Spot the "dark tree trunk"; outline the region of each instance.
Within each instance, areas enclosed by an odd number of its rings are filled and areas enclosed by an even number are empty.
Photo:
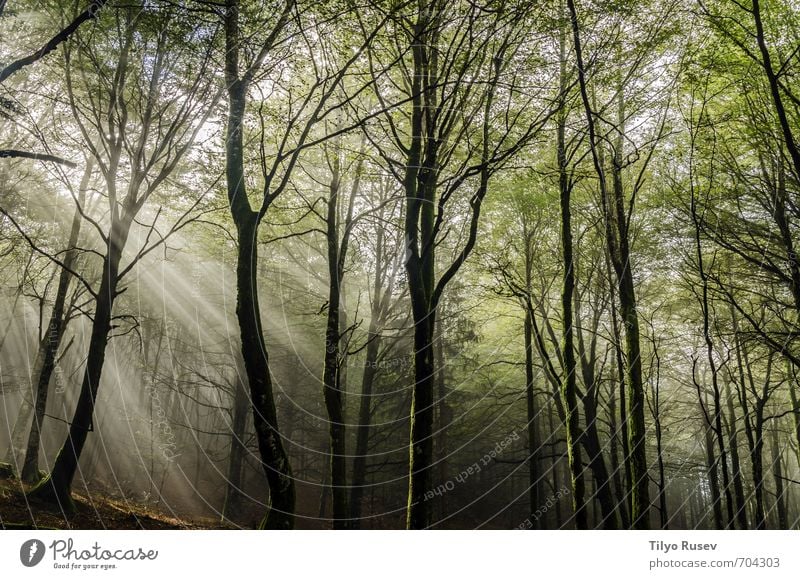
[[[415,314],[414,342],[415,354],[415,382],[412,397],[410,467],[409,495],[407,529],[425,529],[429,524],[429,508],[425,497],[432,485],[431,478],[431,467],[433,456],[434,367],[432,338],[433,334],[434,312],[430,312],[426,315]]]
[[[356,445],[351,484],[350,505],[350,519],[353,528],[359,528],[362,509],[362,502],[366,480],[366,470],[371,426],[372,400],[373,387],[377,373],[377,362],[380,345],[380,338],[376,333],[378,329],[378,325],[374,317],[370,322],[369,337],[370,341],[366,350],[365,365],[362,380],[358,419],[358,424],[356,428]]]
[[[609,195],[605,173],[598,152],[600,146],[596,132],[594,115],[589,98],[581,43],[579,22],[574,0],[566,0],[572,27],[580,90],[585,112],[593,161],[599,184],[604,215],[607,243],[619,290],[620,314],[625,327],[625,348],[627,359],[627,407],[630,454],[627,464],[630,473],[631,519],[633,528],[646,530],[650,528],[649,511],[650,506],[648,466],[646,456],[644,393],[642,375],[639,322],[629,246],[628,227],[621,173],[622,146],[615,147],[614,178],[613,193]],[[622,91],[619,91],[620,107],[622,111]],[[622,135],[623,127],[621,122],[618,129]]]
[[[714,429],[717,441],[719,453],[719,460],[721,464],[722,481],[726,505],[726,528],[731,528],[734,524],[734,508],[727,457],[727,451],[725,443],[725,435],[722,420],[722,416],[723,410],[722,406],[719,386],[716,377],[711,377],[714,384],[713,401],[714,399]],[[712,371],[712,376],[715,376],[718,372],[715,366]],[[713,357],[710,353],[709,358]]]
[[[245,185],[243,146],[243,125],[249,77],[239,78],[239,45],[238,0],[227,0],[225,17],[226,55],[225,68],[229,105],[226,141],[226,177],[228,201],[237,232],[237,300],[236,313],[240,331],[242,355],[249,386],[257,442],[270,492],[270,508],[260,526],[270,529],[289,529],[294,527],[295,485],[288,458],[279,429],[266,344],[264,340],[258,291],[258,228],[262,217],[269,205],[267,198],[260,212],[251,209]]]
[[[608,473],[604,458],[596,424],[597,415],[596,384],[593,365],[585,357],[582,352],[581,358],[584,382],[589,384],[588,393],[583,395],[586,414],[587,429],[578,431],[578,442],[586,451],[589,458],[589,465],[596,483],[597,495],[604,516],[603,525],[607,528],[616,528],[617,520],[614,511],[614,502]],[[529,300],[526,305],[533,332],[533,336],[545,369],[545,374],[553,389],[553,401],[562,424],[566,425],[566,411],[562,402],[563,392],[559,378],[551,360],[545,348],[544,340],[537,324],[532,305]]]
[[[761,9],[759,0],[752,0],[752,8],[751,13],[755,26],[755,37],[761,57],[761,64],[766,74],[774,107],[778,118],[784,142],[794,167],[795,175],[800,176],[800,150],[791,128],[791,122],[785,108],[781,91],[780,80],[781,71],[776,72],[773,67],[771,55],[768,46],[762,20]]]
[[[562,110],[559,115],[557,137],[557,154],[559,169],[559,181],[561,228],[561,245],[563,264],[561,302],[563,326],[562,333],[563,378],[561,389],[566,411],[565,422],[566,429],[567,453],[571,476],[573,510],[576,529],[588,529],[588,524],[585,500],[585,484],[581,454],[581,431],[577,395],[577,366],[575,354],[573,305],[575,286],[575,279],[571,222],[571,184],[568,180],[565,138],[566,113]],[[564,55],[566,41],[562,33],[561,44],[561,86],[566,84],[565,60]],[[592,427],[587,416],[587,427]]]
[[[323,379],[323,396],[328,414],[330,447],[330,462],[333,502],[333,525],[335,529],[346,529],[352,526],[349,518],[351,513],[348,503],[348,496],[351,491],[347,485],[347,466],[345,412],[346,352],[342,353],[340,343],[346,327],[346,316],[342,308],[343,295],[342,288],[355,200],[359,188],[364,159],[359,159],[340,236],[339,206],[341,183],[341,165],[338,149],[331,165],[332,171],[326,218],[326,229],[329,288]]]
[[[651,394],[652,398],[651,411],[653,417],[658,469],[658,492],[660,525],[661,529],[668,529],[669,523],[667,500],[667,489],[663,449],[663,432],[661,419],[660,388],[661,359],[659,353],[658,342],[655,335],[652,340],[654,363],[655,361],[655,381],[651,381]]]
[[[771,451],[772,471],[775,487],[775,493],[776,509],[778,517],[778,522],[777,529],[782,530],[788,530],[789,528],[787,507],[784,486],[784,477],[782,465],[781,449],[779,445],[777,425],[774,423],[771,429]]]
[[[58,351],[67,323],[67,318],[65,310],[66,299],[72,276],[71,271],[78,255],[75,250],[80,232],[82,217],[78,207],[73,216],[66,252],[63,261],[64,265],[59,274],[59,280],[50,319],[38,353],[40,363],[34,402],[34,415],[27,441],[25,459],[21,474],[22,479],[30,484],[39,481],[38,457],[40,445],[42,424],[44,419],[51,377],[55,368]],[[83,206],[94,163],[90,162],[86,168],[79,188],[78,203]]]
[[[754,524],[755,528],[760,530],[767,528],[764,501],[763,446],[764,409],[766,404],[768,388],[771,379],[772,355],[768,357],[762,396],[758,396],[754,382],[747,350],[742,346],[734,307],[731,302],[730,310],[734,334],[734,343],[739,380],[739,398],[741,407],[744,413],[743,419],[750,458],[755,502]],[[748,394],[748,388],[752,393],[755,399],[751,409]]]
[[[433,42],[428,29],[436,26],[426,7],[422,7],[415,25],[412,49],[413,65],[411,134],[412,138],[404,180],[406,199],[405,235],[406,239],[406,268],[414,328],[414,379],[410,416],[410,466],[407,521],[408,529],[425,529],[430,523],[430,511],[426,496],[432,488],[431,466],[433,461],[433,439],[435,368],[433,341],[435,326],[435,306],[433,296],[435,281],[434,236],[437,159],[438,151],[434,140],[435,127],[427,127],[427,131],[423,131],[423,119],[431,117],[424,112],[435,109],[435,90],[423,90],[423,80],[436,86],[435,61],[431,63],[428,44]],[[427,138],[428,142],[423,156],[423,140]]]
[[[669,528],[669,523],[666,488],[667,489],[665,474],[665,467],[663,455],[662,430],[660,419],[657,414],[654,426],[656,439],[656,449],[658,460],[659,482],[659,507],[660,523],[661,529],[665,530]]]
[[[444,121],[451,113],[441,113],[454,103],[451,96],[440,99],[442,87],[439,76],[440,57],[453,57],[451,51],[440,51],[439,36],[449,16],[444,5],[434,2],[420,2],[413,28],[410,48],[412,64],[410,93],[412,108],[409,127],[410,145],[400,145],[406,151],[403,178],[406,211],[404,229],[406,247],[405,264],[414,325],[415,373],[410,414],[411,448],[407,524],[409,528],[426,528],[430,522],[430,507],[424,498],[431,490],[433,455],[434,391],[436,387],[434,338],[437,306],[447,285],[459,271],[476,244],[482,203],[488,190],[488,183],[499,156],[491,148],[490,121],[494,92],[498,85],[506,45],[501,46],[492,59],[492,78],[484,84],[487,92],[481,104],[483,117],[481,147],[481,161],[476,170],[479,184],[469,201],[469,232],[458,253],[437,280],[435,273],[435,251],[438,228],[444,218],[443,214],[437,214],[437,207],[443,210],[447,198],[437,198],[442,158],[447,162],[449,155],[444,148],[454,128],[456,114],[448,121]],[[457,188],[465,180],[467,173],[463,172],[450,186]],[[450,60],[442,65],[447,76],[454,61]],[[481,59],[488,54],[484,46],[481,50]],[[449,189],[447,195],[453,194],[454,189]]]
[[[703,335],[706,348],[706,358],[711,374],[713,409],[713,415],[709,416],[706,406],[704,414],[708,423],[708,427],[713,429],[717,441],[722,475],[722,488],[724,492],[727,515],[725,522],[725,528],[730,528],[734,523],[734,508],[729,475],[724,431],[722,421],[723,412],[719,382],[719,372],[714,356],[714,346],[711,333],[711,306],[709,298],[709,284],[708,275],[705,268],[701,239],[702,219],[698,212],[694,180],[693,168],[691,168],[691,192],[690,209],[694,230],[695,249],[697,262],[698,274],[702,283],[700,300],[703,322]]]
[[[328,309],[325,338],[325,349],[323,379],[323,396],[328,416],[330,448],[331,491],[333,502],[333,529],[346,529],[348,525],[348,493],[346,475],[346,444],[343,405],[343,393],[340,386],[340,315],[342,271],[340,267],[338,222],[337,215],[340,181],[338,159],[338,155],[334,167],[328,202],[326,222],[327,226],[327,249],[329,281]]]
[[[541,528],[541,524],[535,514],[541,503],[541,477],[539,461],[541,450],[541,444],[538,429],[538,422],[541,418],[537,412],[534,387],[533,342],[531,317],[527,306],[524,324],[525,362],[528,448],[528,484],[530,519],[533,529]]]
[[[236,217],[238,237],[237,274],[237,302],[236,313],[240,329],[242,354],[250,388],[250,397],[253,408],[254,424],[258,446],[269,487],[271,501],[269,511],[261,525],[264,529],[288,529],[294,526],[295,487],[291,470],[278,427],[277,412],[274,400],[268,356],[263,335],[257,285],[257,218],[254,212]],[[229,171],[229,182],[234,179]]]
[[[597,406],[596,393],[593,386],[591,393],[589,390],[584,396],[583,402],[586,424],[586,429],[584,435],[584,446],[587,452],[590,467],[596,487],[597,498],[599,503],[602,517],[602,526],[606,529],[618,529],[618,523],[611,483],[606,464],[597,426]]]
[[[737,418],[733,399],[730,389],[730,384],[726,380],[725,387],[725,396],[727,401],[728,419],[729,445],[731,458],[732,478],[736,511],[736,520],[739,527],[742,531],[748,529],[747,511],[747,507],[744,493],[743,480],[738,447],[737,426]]]
[[[633,528],[646,529],[650,528],[649,513],[649,480],[646,450],[643,385],[642,374],[639,323],[636,305],[636,300],[628,247],[627,232],[620,236],[620,246],[617,260],[612,258],[619,281],[620,314],[626,328],[625,339],[627,366],[627,407],[629,446],[630,457],[628,465],[632,487],[631,492],[631,519]],[[624,206],[621,196],[616,196],[618,212],[617,221],[625,219],[618,211]]]
[[[755,527],[759,530],[767,529],[767,524],[764,500],[764,489],[765,481],[763,471],[763,408],[757,408],[753,433],[754,444],[751,454],[752,474],[756,504],[755,519]]]
[[[597,353],[597,335],[599,331],[600,315],[598,307],[592,322],[591,337],[587,344],[582,327],[579,322],[581,318],[581,303],[577,292],[574,296],[575,323],[582,378],[586,391],[581,397],[584,409],[585,427],[582,436],[582,444],[588,454],[589,468],[592,473],[595,485],[595,494],[601,510],[603,529],[617,529],[619,525],[611,478],[608,472],[598,426],[598,400],[599,384],[596,373]]]
[[[720,493],[717,461],[715,456],[714,445],[710,427],[704,422],[704,431],[708,477],[711,497],[714,520],[714,529],[723,529],[724,525]]]
[[[326,468],[321,490],[319,505],[318,516],[319,519],[327,518],[327,509],[330,492],[330,469]]]
[[[752,432],[751,437],[753,441],[751,455],[754,489],[756,501],[755,526],[758,530],[767,529],[767,522],[765,500],[765,479],[763,469],[763,455],[765,419],[764,415],[767,401],[767,394],[771,377],[772,355],[769,356],[761,396],[756,395],[752,373],[746,350],[743,353],[748,379],[754,392],[755,404],[752,420]]]
[[[620,471],[625,469],[620,466],[618,443],[619,439],[617,421],[616,394],[615,389],[613,385],[609,393],[608,416],[610,432],[610,440],[609,444],[610,458],[610,466],[612,474],[612,479],[614,487],[615,507],[619,513],[622,524],[622,528],[628,529],[630,525],[627,510],[627,501],[625,491],[625,487],[620,476]]]
[[[612,282],[611,293],[611,312],[614,341],[615,364],[619,383],[619,395],[620,405],[619,409],[621,432],[623,467],[625,482],[625,486],[622,493],[626,499],[620,503],[620,507],[623,511],[626,522],[626,528],[630,528],[631,495],[629,491],[632,487],[631,470],[627,467],[630,459],[630,441],[628,429],[628,410],[626,393],[627,389],[621,332],[619,326],[619,319],[615,302],[615,292]],[[609,269],[609,274],[613,276],[613,272]]]
[[[105,257],[103,263],[101,283],[96,298],[88,355],[77,405],[69,428],[68,435],[57,456],[51,473],[37,484],[29,493],[31,497],[59,504],[62,510],[74,513],[75,507],[71,497],[71,486],[88,433],[93,429],[93,418],[111,325],[112,310],[117,293],[120,260],[128,235],[133,216],[126,208],[122,217],[112,220]]]
[[[742,346],[738,331],[738,326],[733,303],[729,307],[734,333],[733,337],[738,377],[738,383],[737,387],[740,406],[743,412],[743,422],[749,457],[751,462],[751,475],[754,482],[756,478],[756,464],[753,459],[756,455],[756,441],[754,433],[752,413],[748,401],[748,386],[753,387],[752,379],[748,384],[748,379],[751,375],[745,373],[745,365],[747,361],[746,353]],[[757,504],[755,515],[754,526],[757,526],[763,517],[759,518],[759,509]],[[757,496],[760,491],[758,484],[754,489],[753,494]]]

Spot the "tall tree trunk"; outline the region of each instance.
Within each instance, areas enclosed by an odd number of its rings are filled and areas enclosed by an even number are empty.
[[[751,454],[752,475],[756,502],[755,523],[756,529],[762,530],[767,528],[767,524],[764,500],[764,490],[765,482],[763,470],[763,446],[764,442],[763,437],[763,409],[759,403],[756,410],[755,423],[753,430],[754,445]]]
[[[639,323],[629,247],[621,177],[619,170],[615,170],[614,202],[616,209],[615,221],[617,229],[617,250],[612,253],[612,262],[618,279],[620,312],[625,328],[625,345],[627,369],[626,379],[628,390],[626,398],[628,423],[630,481],[632,485],[630,507],[632,526],[637,529],[650,529],[649,514],[649,479],[646,449],[644,409],[645,404],[643,387]]]
[[[528,447],[528,484],[530,519],[533,529],[541,528],[541,523],[534,514],[541,504],[541,478],[539,460],[541,449],[541,443],[538,430],[538,421],[541,417],[537,414],[534,385],[533,346],[533,333],[529,308],[525,307],[526,313],[524,323],[525,364],[526,386],[526,396]]]
[[[409,486],[407,512],[407,529],[424,529],[430,524],[430,509],[426,497],[432,486],[431,467],[433,460],[433,440],[435,367],[433,343],[436,313],[433,298],[435,279],[435,252],[434,227],[438,151],[433,127],[422,128],[426,110],[436,110],[436,91],[429,88],[437,85],[436,57],[431,55],[429,44],[433,44],[430,33],[437,26],[427,6],[421,5],[414,31],[412,48],[413,76],[411,91],[413,106],[411,121],[411,145],[408,152],[404,184],[406,199],[405,235],[406,239],[406,268],[414,328],[414,379],[410,416]],[[423,159],[423,142],[428,139]]]
[[[409,131],[410,145],[400,145],[406,151],[403,178],[406,213],[404,227],[406,247],[405,264],[414,325],[415,373],[410,415],[410,465],[407,528],[426,528],[430,522],[430,507],[424,499],[431,489],[433,455],[434,391],[436,387],[434,338],[437,306],[447,285],[458,272],[473,250],[477,240],[481,208],[497,158],[490,146],[491,138],[489,120],[492,114],[494,92],[497,88],[507,44],[503,44],[491,60],[492,78],[485,85],[487,92],[482,103],[481,161],[476,171],[479,175],[477,189],[470,198],[469,232],[457,255],[447,266],[438,280],[435,274],[435,251],[438,226],[444,217],[437,213],[437,207],[443,208],[447,198],[437,198],[442,157],[446,161],[450,155],[440,149],[448,140],[454,125],[449,121],[443,121],[440,107],[441,85],[439,75],[440,57],[451,52],[440,50],[439,37],[449,16],[444,4],[433,2],[419,2],[411,40],[411,112]],[[449,61],[444,67],[446,77],[453,61]],[[442,196],[451,194],[454,189],[450,189]]]
[[[326,467],[324,478],[321,486],[321,490],[318,513],[318,518],[321,519],[327,518],[327,508],[330,492],[330,469]]]
[[[632,487],[631,470],[627,467],[630,455],[626,393],[626,386],[625,369],[621,334],[619,326],[619,320],[616,305],[616,292],[612,281],[610,288],[611,292],[610,298],[611,304],[611,318],[614,341],[615,366],[617,374],[620,405],[619,410],[622,447],[622,457],[625,485],[619,487],[620,498],[618,508],[621,512],[625,528],[630,528],[630,520],[631,496],[629,491]],[[608,267],[609,275],[613,275],[609,262]]]
[[[366,480],[366,470],[371,426],[372,400],[373,387],[377,373],[377,362],[380,345],[380,338],[377,334],[379,325],[374,317],[370,320],[369,337],[370,341],[367,345],[364,370],[362,380],[359,406],[358,423],[356,427],[356,445],[351,484],[351,492],[349,502],[351,527],[359,528],[362,509],[362,502]]]
[[[338,153],[333,164],[333,172],[327,209],[326,224],[327,251],[329,282],[328,310],[325,337],[325,349],[323,379],[323,392],[328,418],[330,449],[331,488],[333,504],[333,529],[346,529],[348,525],[348,493],[346,475],[346,444],[343,405],[343,395],[340,382],[340,327],[341,281],[342,271],[340,267],[338,219],[337,211],[340,185],[339,158]]]
[[[736,318],[731,305],[735,345],[737,352],[737,361],[743,386],[746,372],[747,383],[754,397],[754,408],[750,409],[749,401],[747,395],[747,387],[743,387],[741,394],[741,405],[745,412],[745,429],[750,452],[752,476],[756,506],[754,524],[757,530],[767,529],[764,495],[765,491],[765,480],[763,471],[764,415],[771,375],[773,356],[771,352],[768,356],[763,388],[761,397],[757,393],[747,350],[741,346]]]
[[[563,272],[561,297],[562,317],[562,351],[564,366],[564,374],[561,389],[566,411],[565,419],[568,463],[570,468],[572,492],[572,500],[576,529],[588,529],[588,524],[585,500],[585,485],[581,455],[581,431],[577,395],[577,365],[575,356],[573,303],[575,287],[575,279],[571,222],[571,187],[567,173],[565,130],[566,119],[562,101],[562,109],[559,114],[557,136],[557,153],[559,169],[559,182],[561,225],[561,247],[563,259]],[[562,32],[561,39],[561,86],[566,84],[565,46],[566,42]],[[587,415],[587,427],[591,426]]]
[[[69,512],[75,512],[75,506],[71,497],[71,486],[88,433],[93,429],[93,418],[111,325],[112,309],[118,292],[117,288],[120,262],[123,249],[127,240],[133,217],[131,211],[125,210],[122,216],[112,220],[105,257],[103,263],[101,283],[96,298],[88,355],[77,405],[69,428],[68,435],[57,456],[51,473],[40,481],[28,494],[33,498],[58,503],[62,510]]]
[[[625,326],[625,341],[627,360],[628,407],[630,456],[628,461],[631,483],[631,519],[633,528],[646,530],[650,528],[649,511],[650,506],[648,466],[646,456],[644,397],[641,360],[639,320],[636,305],[636,296],[632,272],[624,194],[622,186],[620,163],[615,159],[613,197],[609,195],[605,174],[598,154],[599,144],[585,76],[585,68],[582,51],[579,22],[574,0],[567,0],[572,27],[580,90],[585,112],[593,161],[598,178],[604,212],[607,242],[619,289],[620,313]],[[614,155],[621,158],[622,153],[617,146]],[[619,91],[620,104],[623,91]],[[617,128],[622,133],[623,127]]]
[[[718,468],[714,448],[714,441],[711,435],[711,428],[704,422],[704,431],[708,477],[711,497],[714,520],[714,529],[723,529],[724,525],[719,484]]]
[[[726,380],[725,387],[725,392],[728,414],[729,447],[731,456],[732,478],[734,490],[734,497],[736,509],[736,520],[739,527],[742,531],[748,529],[747,508],[744,492],[743,481],[738,445],[737,426],[737,420],[735,408],[732,395],[730,391],[730,383]]]
[[[771,441],[771,451],[772,471],[775,487],[775,493],[776,509],[778,517],[778,524],[777,529],[782,530],[788,530],[789,528],[786,498],[784,488],[784,477],[782,463],[781,451],[778,440],[778,434],[777,423],[774,423],[770,429]]]
[[[669,526],[668,508],[666,491],[667,487],[665,477],[665,467],[663,455],[662,430],[660,419],[657,419],[655,424],[656,446],[658,460],[659,482],[659,505],[660,523],[661,529],[667,530]]]
[[[275,529],[288,529],[294,526],[295,486],[291,469],[278,427],[277,412],[274,400],[268,356],[263,336],[257,284],[257,218],[254,212],[236,217],[238,238],[237,272],[237,301],[236,314],[240,329],[242,354],[249,384],[257,442],[270,492],[270,508],[262,523],[262,528]],[[229,171],[229,182],[235,179]]]
[[[237,234],[237,267],[236,271],[237,293],[236,315],[240,331],[242,356],[248,381],[258,447],[270,491],[270,508],[260,526],[270,529],[289,529],[294,527],[295,485],[288,457],[283,445],[278,423],[267,350],[264,340],[258,291],[258,229],[265,207],[260,213],[251,208],[245,185],[243,146],[243,125],[249,77],[239,79],[239,8],[237,0],[227,0],[225,18],[226,53],[225,70],[229,104],[226,141],[226,178],[228,199]]]
[[[38,357],[40,363],[34,402],[34,415],[27,441],[25,459],[21,475],[25,482],[34,483],[39,480],[38,458],[41,438],[41,430],[46,408],[50,382],[55,366],[60,343],[68,322],[65,310],[66,299],[72,276],[71,272],[77,257],[76,246],[78,241],[82,220],[80,208],[76,207],[73,217],[65,255],[63,262],[65,267],[61,269],[56,293],[47,331],[40,345]],[[84,204],[87,190],[93,169],[93,162],[89,161],[86,167],[79,187],[78,203],[81,208]]]
[[[751,13],[755,26],[755,37],[761,57],[761,64],[766,74],[774,107],[778,118],[784,142],[794,167],[795,175],[800,176],[800,150],[793,134],[790,120],[784,105],[780,84],[780,71],[776,72],[773,67],[762,19],[761,9],[759,0],[752,0],[752,8]]]
[[[581,344],[581,365],[584,383],[588,384],[587,393],[582,396],[586,415],[587,426],[585,430],[578,430],[578,442],[586,451],[589,458],[589,467],[594,477],[597,497],[603,516],[603,527],[608,528],[617,528],[617,522],[612,491],[596,424],[597,418],[596,383],[593,363],[587,360]],[[563,425],[567,425],[566,411],[562,402],[563,395],[562,384],[551,359],[545,348],[544,340],[538,326],[530,299],[527,298],[526,306],[537,347],[545,370],[545,374],[553,389],[553,400],[559,417]],[[583,342],[579,331],[579,345]],[[551,335],[551,341],[556,339]],[[563,352],[559,359],[563,359]],[[591,506],[585,502],[586,507]]]
[[[616,400],[616,393],[613,385],[609,392],[608,415],[610,434],[609,450],[610,452],[610,465],[614,487],[615,507],[620,515],[622,527],[627,529],[630,525],[627,512],[627,502],[624,485],[620,476],[621,467],[619,460],[617,415]]]
[[[753,459],[761,453],[756,451],[756,439],[754,433],[754,422],[748,396],[748,385],[753,388],[752,375],[748,369],[745,373],[745,366],[749,364],[746,352],[742,345],[739,334],[736,311],[732,302],[729,307],[733,330],[733,338],[738,378],[737,390],[738,390],[740,406],[743,412],[743,421],[749,457],[751,464],[751,475],[754,482],[762,477],[756,475],[756,465],[761,462]],[[759,507],[759,502],[757,499],[754,526],[763,523],[763,506]],[[754,484],[753,494],[758,498],[761,488],[761,484]]]
[[[693,170],[692,166],[690,179],[691,195],[690,208],[694,231],[695,245],[698,273],[702,284],[700,302],[703,321],[703,335],[706,348],[706,358],[711,374],[713,410],[712,417],[705,413],[709,428],[713,429],[717,440],[722,476],[722,481],[727,513],[725,528],[730,528],[734,523],[734,508],[728,468],[724,429],[722,423],[723,408],[722,407],[717,364],[714,357],[714,346],[711,331],[711,306],[709,298],[709,283],[704,261],[701,238],[702,222],[698,213]]]
[[[742,366],[741,355],[737,353],[738,362],[742,381],[742,388],[740,395],[744,412],[744,420],[745,432],[751,465],[751,475],[754,486],[753,489],[753,494],[756,500],[756,506],[754,516],[754,526],[759,529],[764,527],[763,488],[763,480],[761,454],[761,441],[757,438],[752,413],[748,407],[746,388]],[[756,410],[755,424],[758,422],[758,415]]]
[[[414,314],[415,320],[414,336],[415,360],[415,381],[412,398],[410,464],[409,490],[407,528],[412,529],[425,529],[429,524],[429,509],[425,496],[432,486],[431,477],[431,466],[433,458],[433,412],[434,368],[432,336],[435,312],[430,312],[426,315],[418,312]]]
[[[589,463],[589,467],[592,472],[596,488],[596,492],[603,520],[602,524],[604,529],[618,529],[618,522],[610,479],[604,457],[603,450],[597,427],[597,410],[596,385],[587,391],[583,398],[583,403],[586,426],[584,434],[584,446],[587,452]]]
[[[590,331],[592,338],[587,342],[581,324],[581,301],[578,294],[574,293],[574,321],[582,380],[586,390],[580,397],[584,408],[585,426],[582,436],[582,443],[588,455],[589,467],[592,473],[595,487],[595,496],[600,505],[603,529],[617,529],[619,525],[611,478],[608,471],[598,426],[598,405],[599,383],[596,372],[597,356],[597,337],[600,321],[599,307],[594,315]]]
[[[719,456],[719,461],[721,465],[722,481],[726,505],[726,515],[725,528],[731,528],[734,524],[734,508],[727,458],[727,452],[725,442],[725,434],[722,422],[722,415],[723,411],[721,400],[720,390],[717,377],[718,373],[716,366],[713,362],[713,354],[709,352],[709,359],[712,366],[712,376],[714,419],[714,423],[713,427],[718,446]]]
[[[652,395],[653,399],[652,412],[654,420],[654,429],[656,441],[656,447],[659,479],[658,483],[659,493],[659,505],[660,527],[665,530],[668,529],[668,523],[669,519],[667,509],[666,480],[662,441],[663,437],[661,418],[660,393],[660,370],[661,364],[657,344],[654,338],[653,343],[656,367],[656,380],[652,387]]]

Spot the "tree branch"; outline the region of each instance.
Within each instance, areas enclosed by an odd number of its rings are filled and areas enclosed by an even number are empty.
[[[57,156],[43,153],[37,153],[13,149],[2,149],[0,152],[0,158],[21,158],[30,159],[48,162],[52,162],[65,165],[71,168],[76,168],[77,164],[71,161],[61,158]]]
[[[0,84],[2,84],[6,79],[26,66],[30,65],[41,59],[54,50],[62,43],[68,39],[78,28],[82,24],[88,20],[95,18],[100,9],[106,4],[108,0],[93,0],[87,9],[80,14],[65,28],[53,37],[39,49],[32,53],[11,63],[0,71]]]

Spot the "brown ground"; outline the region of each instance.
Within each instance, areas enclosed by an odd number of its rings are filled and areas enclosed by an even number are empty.
[[[36,528],[57,529],[150,529],[156,530],[220,528],[219,522],[210,520],[182,520],[136,505],[94,495],[90,497],[73,494],[77,508],[77,514],[67,517],[57,509],[29,501],[22,492],[25,486],[16,479],[10,478],[0,478],[0,529],[32,529]]]

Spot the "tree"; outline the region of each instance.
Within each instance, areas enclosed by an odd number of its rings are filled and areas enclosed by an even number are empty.
[[[642,360],[639,318],[633,272],[630,226],[635,197],[643,183],[643,177],[654,151],[654,145],[662,139],[665,117],[662,113],[660,122],[656,122],[653,136],[644,147],[637,147],[636,158],[645,148],[644,159],[633,182],[630,200],[626,198],[622,171],[630,165],[623,147],[628,139],[625,128],[627,116],[625,108],[624,79],[641,68],[645,53],[641,50],[633,53],[634,60],[628,64],[628,73],[618,85],[613,99],[617,104],[617,119],[610,127],[614,137],[609,139],[598,130],[598,123],[609,123],[593,103],[588,80],[589,68],[584,58],[583,36],[576,4],[573,0],[567,0],[581,99],[585,114],[589,148],[598,183],[609,260],[613,266],[620,316],[625,328],[626,408],[628,438],[627,466],[629,470],[631,526],[638,529],[649,529],[649,481],[645,429],[645,396],[642,375]],[[668,2],[658,13],[656,23],[652,28],[646,28],[642,40],[631,42],[636,48],[657,46],[670,31],[667,25],[673,6]],[[603,155],[606,140],[612,143],[611,187]]]
[[[78,255],[77,246],[82,220],[81,212],[76,208],[72,221],[68,240],[50,318],[45,336],[40,346],[38,376],[34,399],[34,414],[28,437],[21,477],[25,482],[32,483],[38,482],[39,478],[38,460],[41,436],[41,429],[44,418],[50,383],[55,366],[58,350],[69,319],[66,301],[72,277],[71,272],[75,266]],[[87,164],[80,184],[76,200],[79,205],[84,205],[86,201],[86,193],[94,168],[94,163],[90,160]]]
[[[257,289],[257,231],[258,223],[268,207],[269,196],[265,195],[264,203],[259,211],[252,210],[245,187],[243,127],[248,91],[255,75],[274,46],[294,7],[294,2],[286,2],[261,47],[255,60],[241,72],[239,58],[241,47],[239,27],[239,1],[227,0],[225,15],[225,80],[228,93],[228,109],[226,147],[226,177],[228,198],[237,234],[237,303],[236,310],[240,331],[242,353],[249,386],[258,443],[270,491],[271,504],[270,509],[262,524],[264,528],[292,528],[295,494],[293,476],[279,431],[266,346],[264,341]]]
[[[281,11],[269,23],[267,33],[256,48],[254,57],[250,63],[240,63],[244,36],[240,31],[240,4],[238,0],[227,0],[224,14],[225,34],[225,77],[229,107],[226,125],[226,176],[228,201],[237,233],[237,318],[240,329],[243,358],[250,388],[257,436],[271,495],[271,507],[263,522],[264,528],[293,528],[295,494],[293,477],[278,424],[266,345],[264,340],[256,274],[258,261],[258,233],[260,225],[272,205],[288,186],[292,173],[304,151],[354,128],[350,125],[317,137],[312,131],[330,115],[346,107],[353,96],[339,90],[345,77],[383,26],[387,16],[382,17],[366,33],[357,50],[325,55],[321,67],[317,63],[310,38],[303,33],[291,43],[285,36],[287,25],[299,8],[294,0],[283,3]],[[246,186],[244,159],[244,124],[248,96],[269,57],[280,43],[283,49],[296,49],[310,61],[306,70],[315,79],[310,84],[300,79],[302,96],[296,99],[291,89],[286,92],[289,121],[274,144],[275,150],[267,153],[267,135],[261,130],[259,151],[263,186],[260,202],[251,205]],[[310,28],[317,39],[324,38],[329,21]],[[337,453],[341,452],[344,439],[338,428],[334,428]],[[346,492],[343,488],[338,496],[341,503]],[[357,86],[353,90],[357,95],[365,89]],[[260,122],[264,122],[263,107],[260,111]],[[346,517],[346,508],[336,512]],[[331,263],[338,268],[338,259]],[[338,468],[337,475],[345,474]],[[337,397],[335,389],[330,396]],[[369,26],[364,19],[362,25]]]
[[[30,492],[31,496],[57,503],[64,511],[74,510],[70,489],[86,439],[93,426],[93,417],[105,356],[105,351],[112,328],[114,302],[121,291],[120,282],[142,256],[164,242],[165,236],[142,247],[127,265],[122,265],[123,253],[134,221],[148,200],[169,175],[174,172],[213,109],[214,94],[202,75],[192,82],[185,83],[186,69],[205,71],[209,60],[209,50],[183,60],[167,58],[168,50],[179,43],[183,45],[198,31],[181,22],[170,11],[131,6],[113,16],[119,27],[103,36],[100,31],[87,37],[73,36],[74,44],[66,52],[65,74],[73,119],[80,131],[84,146],[95,160],[104,180],[108,197],[109,223],[107,231],[95,220],[89,219],[101,241],[101,281],[96,290],[84,283],[94,299],[92,330],[80,394],[68,435],[49,474]],[[157,56],[152,63],[135,57],[133,50],[135,32],[148,34],[145,39]],[[174,88],[179,88],[183,97],[178,102],[172,98]],[[170,230],[176,231],[188,222],[181,218]],[[82,99],[85,92],[95,92],[95,99]],[[103,88],[103,92],[92,91],[97,84]],[[155,229],[158,212],[150,227]],[[95,77],[86,76],[93,67]],[[117,190],[121,183],[125,188],[124,193]],[[135,95],[130,101],[122,95]]]
[[[488,191],[490,178],[535,136],[542,118],[525,119],[506,111],[502,103],[523,89],[513,73],[501,91],[500,78],[521,55],[523,13],[526,6],[501,4],[496,11],[486,14],[478,7],[467,3],[453,7],[437,2],[418,2],[411,15],[399,22],[405,41],[397,60],[411,59],[402,70],[405,94],[411,106],[408,125],[399,128],[400,120],[385,114],[382,135],[370,138],[395,176],[403,184],[406,201],[404,229],[406,248],[406,273],[414,324],[415,378],[411,410],[410,470],[407,515],[407,528],[426,528],[431,520],[425,497],[432,489],[434,398],[436,376],[434,344],[436,309],[444,291],[473,250],[477,240],[482,203]],[[448,217],[463,188],[474,187],[468,198],[468,222],[463,243],[453,251],[455,256],[437,276],[436,246],[450,228]],[[470,80],[480,76],[488,79],[480,84]],[[472,123],[477,121],[480,131],[472,131]],[[383,141],[391,141],[394,152]]]

